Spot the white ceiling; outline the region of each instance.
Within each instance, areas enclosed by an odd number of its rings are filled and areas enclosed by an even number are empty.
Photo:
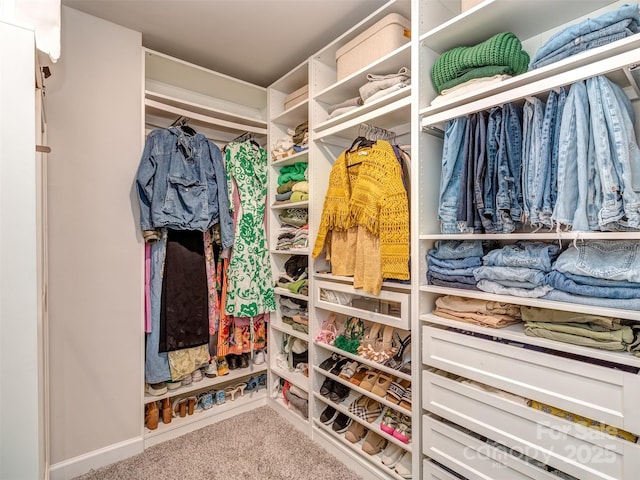
[[[387,0],[62,0],[62,4],[140,32],[144,46],[243,80],[266,87],[301,63],[366,16],[384,4]]]

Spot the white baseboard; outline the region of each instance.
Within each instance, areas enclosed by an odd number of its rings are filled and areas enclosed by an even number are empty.
[[[88,472],[92,469],[96,469],[125,459],[143,452],[144,448],[144,441],[143,437],[137,437],[100,449],[51,465],[49,469],[49,480],[68,480]]]

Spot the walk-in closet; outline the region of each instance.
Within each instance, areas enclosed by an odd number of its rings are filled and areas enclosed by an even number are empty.
[[[0,348],[0,479],[68,480],[264,406],[363,479],[634,480],[640,468],[640,416],[635,405],[640,391],[640,79],[640,7],[620,0],[386,0],[334,2],[306,37],[299,32],[306,1],[268,0],[274,11],[262,14],[274,33],[257,38],[241,27],[241,18],[214,18],[238,58],[215,57],[224,45],[192,45],[150,34],[178,2],[167,2],[162,16],[132,3],[130,20],[97,2],[61,1],[58,50],[43,51],[38,21],[29,26],[16,1],[0,3]],[[289,42],[297,45],[297,57],[277,51],[294,4]],[[249,59],[255,42],[272,49],[260,62]],[[187,1],[181,9],[197,15],[196,6]]]

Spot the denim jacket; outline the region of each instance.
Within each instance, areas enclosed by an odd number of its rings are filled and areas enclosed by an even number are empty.
[[[158,236],[152,231],[162,227],[166,227],[178,230],[190,230],[205,231],[219,222],[223,248],[233,246],[233,221],[231,216],[225,171],[220,150],[202,134],[188,135],[179,128],[154,129],[147,138],[136,177],[136,183],[140,207],[140,223],[146,240],[155,240]]]

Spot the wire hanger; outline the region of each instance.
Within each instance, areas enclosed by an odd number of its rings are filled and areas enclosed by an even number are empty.
[[[190,120],[189,118],[184,116],[179,116],[169,127],[177,127],[181,129],[185,133],[190,136],[196,135],[197,132],[191,127],[187,124]]]

